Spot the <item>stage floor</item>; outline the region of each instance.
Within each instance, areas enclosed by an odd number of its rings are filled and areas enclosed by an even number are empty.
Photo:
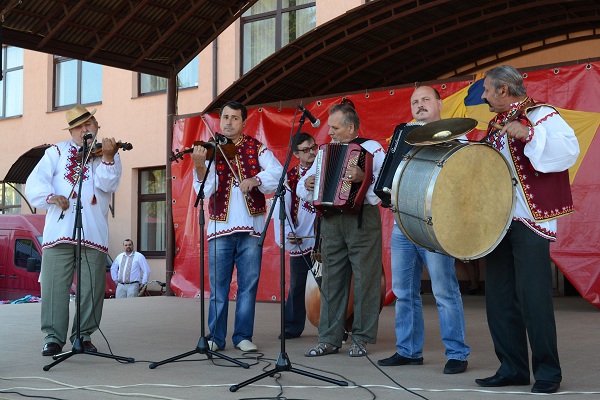
[[[444,349],[440,339],[438,318],[433,295],[423,295],[426,332],[423,366],[384,367],[382,372],[374,365],[378,359],[390,356],[395,351],[394,308],[388,305],[381,311],[377,344],[367,346],[369,358],[349,358],[346,344],[339,354],[308,359],[302,354],[317,342],[317,329],[308,323],[302,338],[285,341],[285,350],[293,367],[311,373],[347,381],[350,386],[342,387],[289,371],[259,380],[232,393],[229,387],[258,376],[273,367],[282,349],[277,337],[280,329],[280,308],[278,303],[261,303],[257,305],[254,342],[261,352],[243,360],[251,364],[248,370],[218,358],[209,359],[203,354],[196,354],[150,370],[148,364],[196,349],[200,334],[200,300],[171,297],[148,297],[106,300],[101,328],[114,354],[134,358],[136,362],[121,364],[112,359],[83,354],[75,355],[45,372],[42,368],[53,360],[41,356],[43,336],[39,328],[40,304],[0,305],[0,399],[23,399],[19,394],[62,399],[119,399],[123,397],[141,399],[218,399],[273,398],[279,395],[288,399],[409,399],[424,398],[433,400],[466,399],[519,399],[531,395],[529,386],[482,389],[475,384],[474,379],[493,375],[499,364],[494,354],[486,321],[484,296],[464,296],[468,343],[472,351],[467,372],[455,375],[443,375],[442,370],[445,362]],[[569,399],[600,399],[600,340],[600,311],[580,297],[556,297],[555,302],[560,357],[563,370],[563,382],[558,396]],[[91,337],[100,352],[110,352],[105,340],[99,331]],[[233,358],[244,358],[243,354],[229,343],[223,354]],[[229,330],[233,325],[233,311],[236,304],[232,302],[230,306]],[[408,393],[400,385],[417,393]]]

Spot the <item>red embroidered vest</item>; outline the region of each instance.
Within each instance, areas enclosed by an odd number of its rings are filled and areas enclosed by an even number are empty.
[[[229,213],[229,207],[231,191],[234,186],[239,188],[239,182],[235,178],[227,162],[222,157],[216,160],[215,168],[219,184],[215,195],[210,196],[209,207],[210,219],[223,222],[226,221]],[[237,153],[234,160],[230,160],[231,167],[234,168],[242,180],[256,176],[261,170],[259,162],[259,155],[262,150],[262,144],[257,140],[248,136],[243,135],[240,143],[236,143],[236,147]],[[264,194],[257,188],[254,188],[244,197],[248,213],[252,216],[259,215],[265,213],[266,203]]]
[[[543,173],[536,170],[524,153],[526,143],[519,139],[511,138],[507,140],[511,157],[529,209],[535,221],[541,221],[553,219],[574,212],[574,207],[570,187],[569,175],[568,170],[550,173]],[[531,99],[530,102],[521,114],[514,119],[528,126],[534,126],[535,122],[529,120],[527,115],[530,111],[543,105],[552,107],[545,104],[538,103]],[[498,149],[498,141],[493,139],[498,132],[491,124],[488,130],[489,142]],[[510,118],[504,114],[499,114],[492,122],[503,124]]]

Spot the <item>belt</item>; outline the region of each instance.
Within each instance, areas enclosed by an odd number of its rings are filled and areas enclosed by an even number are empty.
[[[118,283],[127,285],[130,284],[139,284],[139,281],[134,281],[132,282],[118,282]]]

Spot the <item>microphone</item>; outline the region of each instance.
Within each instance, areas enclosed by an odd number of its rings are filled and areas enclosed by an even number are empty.
[[[309,110],[306,109],[300,105],[299,108],[303,113],[310,121],[313,128],[318,128],[320,125],[320,120],[316,118],[311,114]]]
[[[94,135],[93,133],[89,132],[85,134],[84,134],[82,138],[82,139],[86,141],[92,139]]]

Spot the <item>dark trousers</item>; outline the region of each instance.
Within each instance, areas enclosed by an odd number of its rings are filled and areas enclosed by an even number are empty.
[[[509,379],[521,381],[530,379],[527,338],[531,345],[533,375],[536,381],[560,382],[562,378],[557,349],[557,339],[552,297],[552,279],[550,263],[549,241],[535,233],[519,221],[513,221],[508,232],[496,249],[486,256],[486,306],[488,323],[497,356],[501,364],[497,374]]]
[[[290,281],[288,295],[285,304],[285,332],[295,336],[300,336],[304,330],[306,317],[305,298],[305,291],[307,275],[312,263],[309,253],[303,256],[290,257]]]

